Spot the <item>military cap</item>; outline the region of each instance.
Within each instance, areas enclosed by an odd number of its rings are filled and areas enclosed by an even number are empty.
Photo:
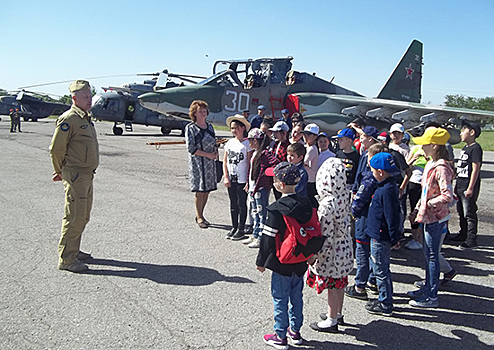
[[[88,81],[84,80],[76,80],[72,82],[69,87],[69,91],[72,93],[85,89],[91,90],[90,89],[90,85]]]

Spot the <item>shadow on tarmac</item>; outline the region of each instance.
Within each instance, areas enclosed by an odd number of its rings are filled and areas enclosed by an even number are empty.
[[[482,170],[481,171],[481,179],[489,179],[494,178],[494,171]]]
[[[412,326],[405,326],[385,320],[377,320],[365,325],[356,324],[351,328],[339,327],[342,334],[353,336],[360,341],[368,344],[364,346],[351,344],[326,342],[309,340],[305,340],[302,347],[309,349],[327,349],[332,347],[344,350],[358,350],[370,348],[387,349],[393,350],[402,348],[427,349],[490,349],[491,347],[480,341],[476,335],[462,330],[452,330],[451,333],[444,336],[428,330]]]
[[[162,284],[193,286],[201,286],[223,281],[233,283],[256,283],[249,279],[237,276],[226,276],[213,269],[202,267],[178,265],[160,265],[144,263],[114,260],[112,259],[91,259],[84,262],[89,265],[100,265],[113,267],[113,269],[90,269],[83,274],[136,278],[140,278],[147,279]]]

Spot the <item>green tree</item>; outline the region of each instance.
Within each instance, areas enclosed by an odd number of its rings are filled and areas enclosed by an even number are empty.
[[[72,101],[71,95],[67,94],[62,96],[61,96],[58,101],[59,102],[66,104],[70,104],[69,105],[73,102]]]
[[[445,95],[445,106],[452,107],[460,108],[477,109],[483,110],[494,111],[494,97],[477,98],[468,96],[461,95],[455,94],[457,95]]]

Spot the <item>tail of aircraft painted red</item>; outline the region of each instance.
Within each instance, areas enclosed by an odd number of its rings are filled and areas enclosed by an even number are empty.
[[[377,98],[419,103],[421,99],[422,60],[423,58],[423,44],[417,40],[413,40],[408,49],[389,78],[377,97]]]

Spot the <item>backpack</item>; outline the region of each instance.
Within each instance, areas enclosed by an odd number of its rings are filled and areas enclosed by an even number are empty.
[[[306,261],[316,253],[320,251],[323,245],[325,239],[322,235],[321,229],[317,214],[317,210],[313,207],[311,219],[306,223],[301,224],[293,217],[282,215],[286,224],[286,229],[283,240],[281,239],[279,233],[276,237],[276,255],[281,263],[286,264],[293,264]]]

